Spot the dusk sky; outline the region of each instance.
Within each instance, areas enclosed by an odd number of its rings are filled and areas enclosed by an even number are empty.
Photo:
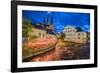
[[[88,13],[82,13],[68,12],[54,12],[50,11],[52,12],[44,11],[35,11],[23,10],[22,13],[22,17],[31,21],[33,23],[31,24],[42,23],[45,21],[43,19],[44,17],[53,16],[54,31],[57,32],[62,32],[64,28],[68,25],[70,25],[76,27],[80,27],[85,31],[91,32],[90,31],[90,14]]]

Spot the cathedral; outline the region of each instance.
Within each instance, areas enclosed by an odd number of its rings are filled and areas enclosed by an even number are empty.
[[[50,35],[54,35],[54,31],[53,20],[53,16],[49,15],[51,16],[44,16],[43,18],[43,22],[32,25],[32,31],[31,31],[28,33],[30,37],[31,36],[44,37],[45,37],[49,34]]]
[[[53,24],[53,17],[51,16],[47,17],[45,17],[43,18],[43,22],[39,23],[33,25],[33,27],[39,29],[48,31],[46,32],[48,33],[55,31],[52,29],[54,29]]]

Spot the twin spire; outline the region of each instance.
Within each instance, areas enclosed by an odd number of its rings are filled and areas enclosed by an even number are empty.
[[[53,16],[51,15],[46,15],[48,16],[44,16],[43,21],[44,24],[48,25],[52,25],[53,23]]]

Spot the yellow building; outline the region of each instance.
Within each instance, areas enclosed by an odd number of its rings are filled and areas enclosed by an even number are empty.
[[[80,27],[76,27],[76,28],[72,26],[69,25],[65,27],[64,31],[63,31],[65,35],[65,39],[63,40],[68,41],[79,43],[86,43],[87,41],[87,33],[83,31]]]
[[[39,29],[32,27],[32,31],[28,32],[29,36],[37,37],[42,38],[46,38],[46,31],[44,30]]]

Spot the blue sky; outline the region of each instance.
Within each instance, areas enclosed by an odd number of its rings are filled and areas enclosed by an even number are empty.
[[[23,10],[22,13],[22,17],[31,21],[32,23],[33,24],[45,22],[43,20],[44,16],[45,17],[51,16],[52,14],[53,18],[54,30],[56,32],[62,32],[64,28],[68,25],[71,25],[75,27],[80,27],[85,31],[86,31],[90,32],[90,14],[88,13],[82,13],[68,12],[54,12],[50,11],[52,12],[48,11],[50,12],[46,11],[35,11]]]

